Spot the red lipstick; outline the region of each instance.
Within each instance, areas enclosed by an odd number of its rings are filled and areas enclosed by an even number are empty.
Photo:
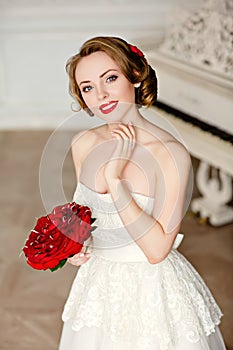
[[[102,113],[104,114],[108,114],[112,112],[116,107],[118,103],[118,101],[110,101],[106,103],[101,105],[99,108]]]

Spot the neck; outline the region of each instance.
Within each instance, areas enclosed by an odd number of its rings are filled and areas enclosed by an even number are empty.
[[[145,118],[140,114],[138,110],[134,110],[129,113],[126,114],[117,121],[106,123],[107,128],[109,131],[110,132],[120,123],[126,124],[127,125],[128,123],[132,123],[134,126],[143,128],[145,124]]]

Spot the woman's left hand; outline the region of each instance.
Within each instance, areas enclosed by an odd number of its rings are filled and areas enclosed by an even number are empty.
[[[117,140],[116,146],[112,154],[111,158],[105,166],[104,173],[106,180],[110,180],[118,178],[119,180],[122,176],[122,173],[126,165],[131,157],[133,151],[136,143],[135,131],[133,125],[129,123],[126,125],[121,123],[111,131],[113,138]]]

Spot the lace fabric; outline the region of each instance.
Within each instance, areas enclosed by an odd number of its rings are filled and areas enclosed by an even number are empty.
[[[215,327],[219,324],[222,313],[209,290],[200,276],[191,264],[176,250],[177,244],[171,251],[165,260],[158,264],[149,264],[146,260],[130,261],[114,261],[103,256],[93,254],[90,260],[81,266],[74,281],[67,301],[65,305],[62,317],[64,322],[69,321],[74,331],[79,331],[84,327],[99,327],[114,342],[124,339],[126,343],[130,339],[137,341],[138,347],[144,350],[151,349],[153,344],[159,344],[159,350],[167,350],[170,344],[176,344],[181,337],[185,337],[188,342],[193,344],[198,342],[203,335],[207,336],[215,331]],[[89,205],[93,211],[93,216],[99,218],[99,234],[103,234],[104,225],[113,222],[122,227],[118,214],[113,210],[111,196],[98,194],[83,185],[78,185],[74,198],[78,203]],[[152,209],[152,198],[137,194],[133,194],[136,202],[145,210],[150,213]],[[123,226],[122,228],[121,239],[126,234]],[[113,239],[110,234],[109,241]],[[105,215],[105,220],[101,221]],[[108,230],[104,230],[106,235]]]

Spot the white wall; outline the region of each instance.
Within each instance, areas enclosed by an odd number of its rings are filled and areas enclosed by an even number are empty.
[[[58,0],[16,0],[12,1],[0,0],[0,129],[37,128],[54,128],[71,115],[70,104],[72,100],[68,94],[68,80],[64,68],[67,59],[78,50],[83,41],[95,35],[113,35],[120,36],[146,50],[157,46],[163,37],[172,20],[172,12],[176,7],[197,8],[202,4],[203,0],[148,0],[114,0],[89,1],[71,0],[64,1]],[[84,127],[87,118],[83,117],[80,121],[80,127]]]

